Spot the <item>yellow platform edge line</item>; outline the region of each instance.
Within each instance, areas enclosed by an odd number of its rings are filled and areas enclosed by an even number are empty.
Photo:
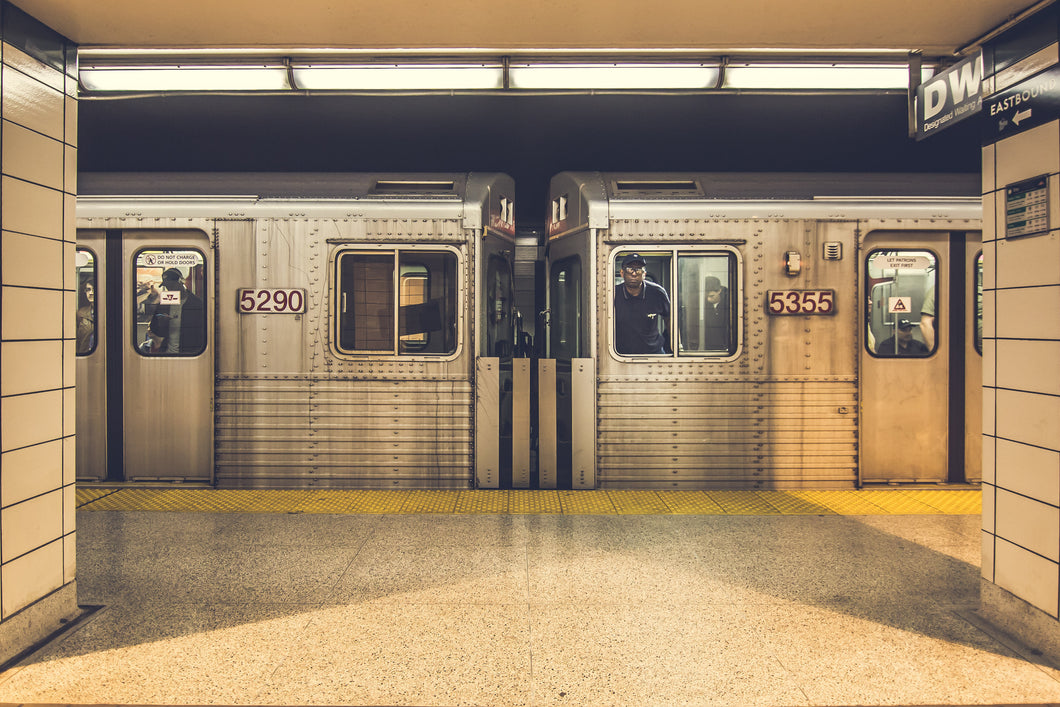
[[[398,490],[334,489],[279,490],[275,489],[148,488],[97,488],[80,486],[76,490],[76,506],[87,511],[149,511],[234,513],[435,514],[588,515],[931,515],[954,514],[976,515],[981,513],[981,491],[976,489],[886,490],[721,490],[699,491],[633,490],[510,490],[404,489]]]

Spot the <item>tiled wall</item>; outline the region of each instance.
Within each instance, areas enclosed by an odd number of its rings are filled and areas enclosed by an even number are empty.
[[[1060,122],[1054,121],[986,146],[983,153],[984,231],[984,406],[983,577],[1054,618],[1060,618],[1060,197]],[[1049,174],[1050,229],[1047,233],[1009,240],[1005,238],[1005,185]]]
[[[74,206],[76,186],[76,83],[64,69],[72,56],[61,40],[35,42],[22,31],[29,21],[4,2],[0,89],[0,383],[0,627],[10,627],[35,604],[75,587],[74,350]],[[0,652],[8,653],[18,638],[0,631]],[[50,622],[39,615],[15,632],[26,640],[25,625]],[[44,45],[44,62],[27,52]]]

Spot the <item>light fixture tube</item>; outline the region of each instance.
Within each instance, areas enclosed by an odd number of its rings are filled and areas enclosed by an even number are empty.
[[[909,66],[897,64],[807,64],[735,63],[726,67],[723,89],[794,90],[895,90],[906,89],[909,84]],[[931,70],[927,67],[923,73],[924,80],[931,77]]]
[[[533,63],[513,63],[510,67],[510,87],[514,89],[532,90],[593,89],[605,90],[642,89],[672,89],[699,90],[713,88],[717,80],[719,68],[715,65],[654,63],[634,64],[613,63],[601,64],[579,63]]]
[[[291,65],[295,82],[299,88],[309,90],[354,90],[371,91],[434,90],[493,90],[503,88],[503,66],[499,64],[412,64],[408,65],[374,64],[349,65],[337,64],[295,64]]]
[[[81,84],[88,90],[104,92],[117,91],[246,91],[288,90],[287,71],[281,66],[216,65],[212,66],[197,65],[82,66],[79,71]]]

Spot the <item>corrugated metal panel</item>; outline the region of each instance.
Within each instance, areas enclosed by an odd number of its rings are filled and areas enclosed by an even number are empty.
[[[600,486],[671,488],[736,487],[743,488],[852,487],[856,481],[857,455],[857,390],[854,381],[710,381],[658,382],[603,379],[600,383],[598,401],[598,478]]]
[[[472,452],[472,386],[469,380],[438,379],[396,380],[334,380],[287,377],[282,379],[218,379],[216,391],[216,476],[219,486],[378,487],[413,487],[464,488],[470,483]]]

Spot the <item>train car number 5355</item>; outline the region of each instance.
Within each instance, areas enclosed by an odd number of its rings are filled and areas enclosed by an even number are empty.
[[[773,290],[767,292],[767,308],[769,313],[773,315],[795,315],[832,314],[835,310],[834,290]]]
[[[252,289],[248,288],[238,290],[238,308],[241,313],[280,313],[301,314],[305,312],[305,291],[301,289],[276,289],[266,288]]]

